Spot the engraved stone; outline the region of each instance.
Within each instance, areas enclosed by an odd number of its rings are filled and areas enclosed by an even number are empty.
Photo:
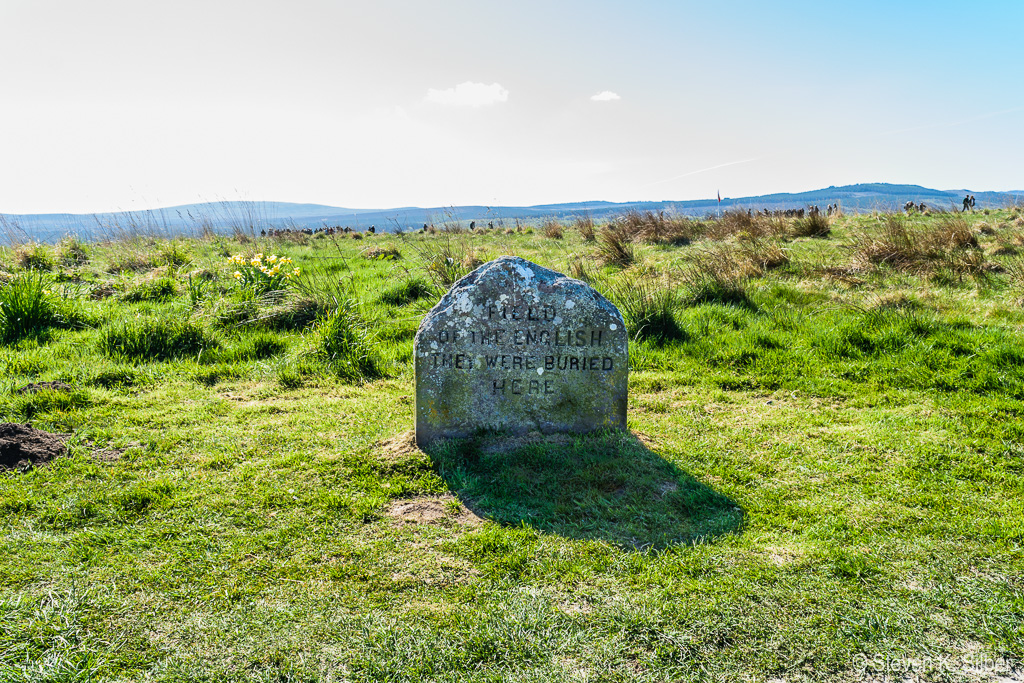
[[[415,337],[416,439],[420,448],[437,439],[466,437],[484,429],[520,434],[532,431],[582,433],[604,428],[626,429],[628,366],[628,337],[622,316],[613,304],[585,283],[544,268],[519,257],[504,256],[483,265],[457,282],[423,320]]]

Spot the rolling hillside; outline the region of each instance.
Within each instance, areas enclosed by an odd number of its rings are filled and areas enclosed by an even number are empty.
[[[723,197],[720,206],[716,199],[681,201],[653,201],[617,203],[602,201],[551,204],[522,207],[509,206],[405,207],[386,209],[360,209],[282,202],[231,201],[183,205],[145,211],[86,214],[0,214],[0,234],[8,239],[53,242],[70,233],[88,239],[101,239],[139,233],[165,236],[178,234],[197,235],[206,229],[226,233],[236,229],[258,231],[273,228],[316,228],[326,226],[348,226],[361,231],[371,226],[381,231],[417,229],[425,223],[440,225],[448,223],[490,222],[503,227],[518,220],[528,222],[547,217],[563,218],[588,213],[598,221],[630,210],[661,211],[698,216],[732,208],[773,210],[839,203],[848,214],[877,210],[896,210],[909,200],[943,210],[957,209],[964,194],[970,192],[976,196],[979,208],[997,208],[1016,202],[1024,192],[1003,192],[929,189],[921,186],[872,183],[827,188],[799,193],[781,193],[741,198]]]

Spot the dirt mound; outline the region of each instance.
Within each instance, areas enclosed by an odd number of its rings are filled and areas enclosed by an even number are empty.
[[[416,444],[414,430],[409,430],[398,435],[390,439],[375,444],[375,450],[379,458],[386,461],[397,461],[421,454]]]
[[[14,469],[25,470],[32,466],[47,462],[66,453],[64,442],[66,435],[48,433],[25,425],[14,423],[0,423],[0,469]]]
[[[73,391],[73,387],[65,383],[58,381],[46,381],[37,383],[31,383],[17,390],[19,394],[35,393],[39,391],[44,390],[67,392]]]
[[[470,526],[477,526],[484,520],[468,509],[452,496],[444,496],[437,498],[423,498],[400,500],[394,501],[388,509],[386,514],[394,519],[409,523],[430,524],[438,524],[449,522]]]

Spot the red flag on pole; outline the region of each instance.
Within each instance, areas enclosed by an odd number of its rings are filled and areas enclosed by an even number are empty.
[[[721,203],[722,199],[721,200],[720,189],[717,196],[719,205]]]

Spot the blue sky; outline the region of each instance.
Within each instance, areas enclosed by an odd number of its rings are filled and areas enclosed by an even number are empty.
[[[359,208],[471,204],[507,205],[589,200],[690,199],[806,190],[857,182],[915,183],[942,189],[1024,190],[1021,36],[1024,32],[1024,3],[876,2],[487,2],[179,1],[175,2],[0,0],[0,212],[104,211],[234,199],[312,202]]]

